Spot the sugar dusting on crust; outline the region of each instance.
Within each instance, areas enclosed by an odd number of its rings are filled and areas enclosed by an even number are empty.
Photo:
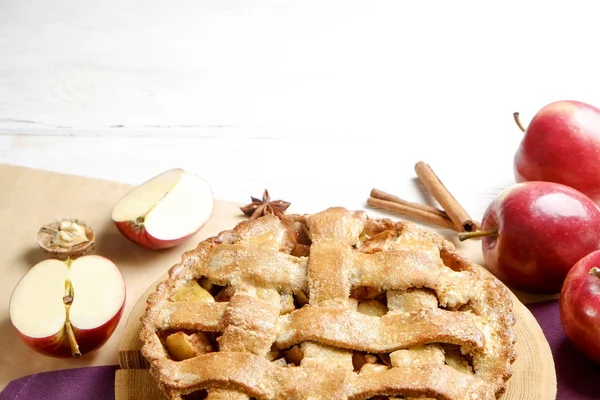
[[[503,393],[515,359],[512,305],[508,291],[498,280],[460,255],[452,244],[437,234],[411,223],[368,218],[365,212],[333,208],[311,215],[267,216],[242,223],[199,244],[196,249],[184,253],[180,262],[171,268],[168,276],[149,297],[140,338],[144,344],[142,352],[151,364],[151,372],[160,383],[161,390],[170,399],[202,389],[229,391],[239,399],[240,391],[250,397],[272,399],[296,397],[333,398],[364,398],[377,395],[397,395],[434,397],[494,399]],[[159,337],[160,329],[177,330],[184,326],[204,327],[222,332],[220,351],[177,362],[170,359]],[[181,304],[174,306],[168,298],[189,281],[204,276],[219,285],[233,287],[234,293],[229,302],[221,303],[200,315]],[[358,302],[350,297],[352,289],[359,286],[376,287],[388,293],[389,312],[381,317],[367,316],[356,311]],[[355,350],[392,353],[398,365],[372,369],[367,382],[362,374],[348,370],[347,361]],[[439,363],[443,349],[438,343],[455,344],[471,359],[475,373],[468,373]],[[273,347],[282,350],[297,343],[309,353],[299,367],[269,362],[266,357]],[[305,292],[310,303],[301,308],[282,311],[282,296],[293,296],[296,289]],[[292,256],[300,241],[310,250],[307,256]]]

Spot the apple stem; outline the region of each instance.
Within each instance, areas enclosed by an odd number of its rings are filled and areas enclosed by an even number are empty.
[[[462,241],[473,238],[482,237],[494,237],[498,236],[498,231],[496,230],[492,230],[490,231],[479,231],[467,232],[463,232],[458,235],[459,240]]]
[[[521,130],[523,132],[525,132],[525,129],[520,120],[519,113],[520,112],[514,112],[513,115],[513,117],[517,125]]]
[[[78,344],[76,340],[75,336],[71,322],[68,319],[65,323],[65,326],[71,349],[73,358],[77,358],[81,356],[81,354]]]
[[[590,276],[591,275],[593,275],[600,279],[600,268],[595,266],[589,271]]]

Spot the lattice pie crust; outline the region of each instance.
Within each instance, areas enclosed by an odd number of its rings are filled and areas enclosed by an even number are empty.
[[[140,336],[143,343],[142,353],[151,364],[151,371],[168,399],[380,399],[390,398],[495,399],[503,394],[515,358],[512,305],[508,290],[496,278],[460,255],[452,244],[441,236],[412,223],[369,218],[365,212],[331,208],[313,215],[288,215],[280,219],[271,215],[238,224],[235,228],[200,243],[196,249],[186,252],[149,297]]]

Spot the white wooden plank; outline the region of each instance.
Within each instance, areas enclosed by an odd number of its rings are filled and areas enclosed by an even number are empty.
[[[359,209],[365,208],[370,189],[376,187],[412,201],[429,202],[429,198],[423,196],[413,168],[418,159],[427,161],[457,198],[474,218],[480,218],[488,204],[499,191],[513,182],[512,171],[512,147],[516,148],[518,136],[487,144],[495,150],[477,157],[479,143],[465,144],[465,155],[448,152],[446,143],[429,143],[430,139],[426,137],[405,141],[400,138],[384,142],[376,141],[281,139],[229,139],[158,138],[48,137],[8,136],[0,138],[0,162],[114,180],[134,184],[139,183],[168,168],[180,167],[204,176],[212,186],[216,197],[246,203],[250,195],[259,196],[266,187],[274,197],[293,202],[290,212],[313,212],[323,208],[336,205]]]
[[[306,213],[332,204],[360,208],[373,186],[416,201],[422,198],[413,181],[413,163],[426,159],[476,218],[499,190],[512,182],[512,157],[522,135],[512,121],[512,111],[521,111],[525,124],[543,104],[563,97],[600,104],[599,60],[593,50],[600,32],[592,2],[580,1],[565,3],[508,1],[496,6],[479,2],[317,1],[289,2],[261,1],[109,1],[91,3],[72,0],[0,0],[0,161],[135,183],[169,167],[180,166],[207,176],[220,198],[243,201],[269,187],[274,196],[290,199]]]
[[[595,50],[600,31],[594,2],[509,1],[496,4],[474,1],[312,1],[290,2],[262,1],[144,1],[140,0],[89,2],[73,0],[1,0],[0,5],[0,133],[136,136],[221,137],[321,137],[382,138],[391,135],[422,135],[466,141],[475,136],[516,135],[514,128],[498,130],[516,109],[529,116],[546,103],[559,98],[574,98],[600,105],[600,61]]]

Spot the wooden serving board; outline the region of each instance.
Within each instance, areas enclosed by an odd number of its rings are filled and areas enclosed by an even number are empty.
[[[509,380],[506,393],[502,396],[501,400],[556,400],[557,383],[554,362],[549,345],[542,331],[535,318],[522,302],[511,292],[517,321],[515,331],[517,339],[516,350],[518,357],[513,365],[514,369],[513,377]],[[155,289],[156,283],[149,287],[134,306],[130,315],[119,346],[119,360],[121,369],[116,372],[115,385],[116,400],[164,400],[164,397],[157,388],[157,384],[148,372],[149,365],[140,352],[142,344],[138,337],[141,327],[140,318],[145,310],[147,297]],[[476,252],[480,253],[478,241],[476,245],[468,244],[464,246],[456,244],[458,248],[475,262],[480,262]]]

